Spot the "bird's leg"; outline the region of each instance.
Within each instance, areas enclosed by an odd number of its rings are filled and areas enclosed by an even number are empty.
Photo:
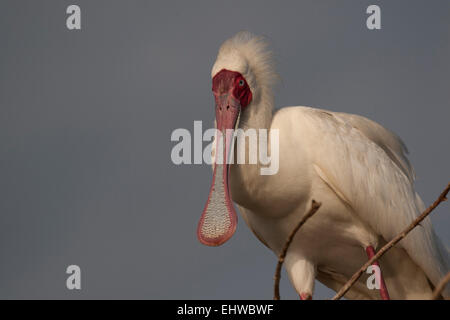
[[[382,275],[380,266],[379,265],[378,261],[376,261],[372,264],[377,267],[380,273],[379,275],[380,291],[380,295],[382,300],[390,300],[389,294]],[[366,252],[369,259],[370,259],[375,255],[375,251],[373,247],[374,246],[369,246],[366,248]],[[377,280],[378,282],[378,277]]]
[[[316,273],[316,269],[314,265],[310,260],[298,253],[288,253],[285,260],[285,266],[289,277],[293,285],[301,300],[312,300],[312,298]]]
[[[301,293],[299,294],[300,300],[312,300],[312,296],[308,293]]]

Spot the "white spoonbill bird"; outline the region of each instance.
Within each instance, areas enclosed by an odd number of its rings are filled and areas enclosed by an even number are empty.
[[[374,254],[377,249],[395,236],[426,208],[413,188],[414,172],[406,156],[406,147],[396,135],[375,122],[361,116],[300,106],[286,107],[274,112],[272,88],[276,74],[264,39],[245,32],[241,32],[222,44],[212,70],[212,89],[215,99],[216,126],[223,134],[217,137],[222,140],[224,162],[213,156],[213,180],[209,196],[198,226],[197,234],[201,243],[211,246],[221,245],[229,239],[235,231],[237,218],[231,199],[236,203],[243,218],[259,240],[278,256],[290,232],[310,207],[312,199],[323,203],[318,212],[296,234],[285,259],[285,266],[291,282],[301,299],[311,299],[316,279],[336,291]],[[423,299],[431,297],[433,288],[449,270],[449,253],[434,232],[430,220],[426,219],[395,247],[386,253],[379,261],[382,276],[379,282],[380,290],[369,289],[363,276],[344,297],[351,299]],[[260,175],[260,164],[226,164],[234,145],[232,136],[226,135],[227,128],[279,130],[279,172],[273,175]],[[443,292],[443,297],[450,297],[450,287]]]

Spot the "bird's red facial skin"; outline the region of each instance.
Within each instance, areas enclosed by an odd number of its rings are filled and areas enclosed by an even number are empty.
[[[231,93],[233,97],[239,101],[242,109],[244,109],[251,102],[252,98],[252,93],[244,77],[238,72],[223,69],[213,77],[212,86],[212,90],[215,96],[219,96],[227,93]]]

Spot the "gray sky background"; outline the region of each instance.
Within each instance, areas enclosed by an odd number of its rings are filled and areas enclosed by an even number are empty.
[[[434,200],[449,180],[450,58],[450,4],[449,0],[417,1],[173,1],[9,1],[0,3],[0,298],[84,298],[271,299],[276,257],[254,237],[241,219],[235,236],[221,248],[203,247],[196,239],[196,226],[207,197],[212,172],[207,165],[175,166],[170,159],[172,131],[178,127],[192,130],[194,119],[211,125],[214,116],[210,71],[220,44],[238,31],[247,30],[267,36],[272,44],[282,82],[276,90],[276,105],[308,105],[367,116],[399,134],[409,147],[411,160],[417,172],[417,189],[427,204]],[[445,244],[450,245],[450,218],[448,204],[444,204],[433,213],[433,224]],[[382,30],[370,31],[365,27],[366,9],[369,4],[379,4],[382,11]],[[66,30],[66,6],[79,4],[82,11],[82,31]],[[82,291],[66,290],[66,266],[78,264],[82,271]],[[283,273],[281,288],[282,298],[298,299]],[[314,298],[331,298],[332,291],[318,284]]]

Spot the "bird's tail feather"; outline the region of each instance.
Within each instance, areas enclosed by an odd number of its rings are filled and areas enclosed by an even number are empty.
[[[436,262],[438,262],[433,265],[435,266],[433,272],[434,275],[438,274],[440,277],[430,277],[433,279],[430,279],[434,286],[437,286],[439,281],[450,271],[450,252],[435,233],[430,222],[429,226],[428,235],[431,241],[430,244],[434,247],[432,251]],[[416,206],[422,213],[425,209],[425,205],[420,197],[416,192]],[[443,298],[450,298],[450,286],[447,286],[442,292]],[[430,274],[427,275],[430,276]]]
[[[441,273],[443,278],[449,271],[450,273],[450,252],[449,250],[435,234],[433,234],[434,236],[438,251],[440,254],[443,267],[443,269]],[[443,289],[442,293],[443,297],[447,299],[450,298],[450,286],[448,285]]]

